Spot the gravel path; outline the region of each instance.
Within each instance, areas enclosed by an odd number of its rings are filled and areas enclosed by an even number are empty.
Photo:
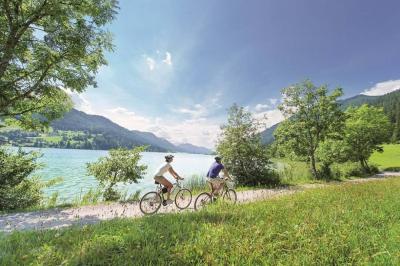
[[[42,211],[26,212],[8,214],[4,215],[0,215],[0,232],[9,233],[15,230],[31,230],[54,229],[76,225],[93,224],[101,221],[124,217],[138,217],[143,216],[139,208],[138,203],[120,204],[122,203],[114,203],[110,204],[102,204],[91,206],[87,206],[65,209],[54,209]],[[298,186],[285,188],[250,190],[237,192],[239,203],[255,201],[294,193],[307,189],[311,189],[330,185],[328,184],[306,184]],[[400,176],[400,172],[384,172],[375,177],[349,180],[344,183],[358,183],[378,180],[382,180],[386,177],[393,176]],[[168,206],[160,208],[159,213],[166,213],[181,212],[172,204]],[[194,197],[191,205],[186,211],[193,210],[193,203],[195,199]]]

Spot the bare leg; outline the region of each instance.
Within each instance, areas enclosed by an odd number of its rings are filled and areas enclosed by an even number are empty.
[[[215,190],[214,186],[212,182],[208,181],[209,184],[211,189],[211,195],[214,196]]]
[[[215,194],[219,195],[221,190],[222,190],[224,184],[221,182],[218,184],[218,188],[216,190],[217,193]]]
[[[170,200],[170,193],[173,186],[171,182],[169,182],[166,178],[162,177],[157,177],[155,180],[163,185],[167,188],[167,200]]]

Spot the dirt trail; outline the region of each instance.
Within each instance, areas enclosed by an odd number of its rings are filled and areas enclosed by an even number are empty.
[[[4,215],[0,215],[0,232],[8,233],[17,230],[33,230],[54,229],[76,225],[92,224],[111,219],[125,217],[138,217],[143,216],[139,209],[138,203],[124,204],[116,203],[110,204],[102,204],[91,206],[87,206],[65,209],[54,209],[42,211],[26,212],[8,214]],[[308,189],[312,189],[320,187],[329,186],[329,184],[307,184],[286,188],[266,189],[250,190],[237,192],[238,200],[239,203],[255,201],[294,193]],[[400,176],[399,172],[384,172],[375,177],[350,180],[336,183],[356,183],[373,181],[378,180],[382,180],[386,177],[393,176]],[[166,207],[161,207],[158,213],[166,213],[181,212],[172,204]],[[193,210],[194,198],[191,205],[186,211]]]

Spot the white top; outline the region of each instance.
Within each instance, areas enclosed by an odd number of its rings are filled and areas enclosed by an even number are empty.
[[[166,162],[162,164],[158,169],[155,174],[155,176],[163,176],[172,166],[171,167],[170,163]]]

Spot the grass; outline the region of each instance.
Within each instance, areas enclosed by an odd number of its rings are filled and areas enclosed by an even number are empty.
[[[38,139],[41,139],[47,142],[52,143],[59,143],[62,139],[62,137],[60,136],[55,136],[41,135],[43,136]]]
[[[248,265],[259,264],[312,265],[341,264],[355,264],[398,265],[400,261],[400,199],[397,194],[400,189],[400,179],[389,179],[384,181],[369,182],[358,184],[345,184],[310,190],[305,192],[261,202],[232,206],[216,205],[201,212],[159,215],[137,219],[114,220],[80,228],[76,227],[64,230],[29,232],[17,232],[7,236],[0,237],[0,257],[3,265],[29,264],[52,265],[132,265],[167,264],[178,265],[201,264]]]
[[[382,153],[376,152],[371,156],[370,161],[371,162],[377,165],[382,170],[395,170],[400,171],[400,144],[389,144],[383,146],[384,150],[384,152]]]

